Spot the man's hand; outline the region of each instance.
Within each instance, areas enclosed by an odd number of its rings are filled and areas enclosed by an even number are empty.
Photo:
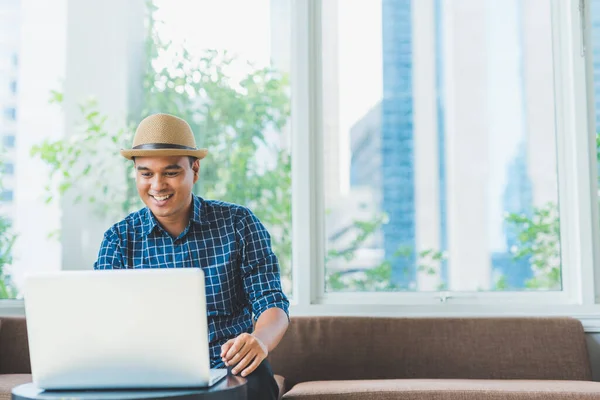
[[[245,377],[254,371],[268,355],[268,348],[262,341],[252,334],[244,333],[237,337],[226,342],[221,349],[221,356],[226,366],[234,366],[231,372],[235,375],[241,372],[241,376]]]
[[[280,308],[273,307],[266,310],[260,315],[256,322],[255,330],[252,334],[244,333],[226,342],[221,349],[221,357],[227,367],[232,366],[232,373],[236,374],[240,373],[244,377],[253,372],[263,361],[267,356],[269,352],[275,348],[283,336],[288,326],[288,318],[286,313]]]

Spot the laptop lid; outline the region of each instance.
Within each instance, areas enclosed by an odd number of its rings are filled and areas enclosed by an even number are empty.
[[[44,389],[145,388],[198,387],[210,385],[210,368],[204,274],[200,268],[180,269],[139,269],[84,271],[64,271],[29,275],[24,284],[24,297],[33,383]]]

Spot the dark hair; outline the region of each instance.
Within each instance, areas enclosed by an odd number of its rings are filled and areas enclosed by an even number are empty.
[[[192,167],[195,161],[198,160],[197,158],[192,156],[188,156],[188,158],[190,162],[190,167]]]
[[[192,156],[188,156],[189,161],[190,163],[190,167],[192,167],[194,163],[197,159],[197,158]],[[137,157],[132,157],[132,159],[135,165],[135,158]]]

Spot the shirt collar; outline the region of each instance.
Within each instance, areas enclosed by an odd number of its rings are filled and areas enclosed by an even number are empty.
[[[193,213],[192,211],[191,221],[197,224],[201,224],[203,221],[204,213],[205,209],[203,206],[203,199],[193,194],[192,193],[193,203]]]
[[[204,215],[205,208],[202,207],[203,203],[203,199],[193,194],[192,195],[192,205],[193,209],[191,217],[191,222],[198,224],[202,224]],[[159,226],[157,219],[147,206],[145,209],[146,213],[146,218],[142,227],[144,237],[145,236],[149,235],[155,228]]]
[[[154,228],[158,226],[158,223],[155,217],[148,207],[146,207],[145,210],[145,219],[142,226],[142,232],[144,236],[146,236],[150,234],[154,229]]]

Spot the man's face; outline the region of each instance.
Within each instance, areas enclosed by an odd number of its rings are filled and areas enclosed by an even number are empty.
[[[198,180],[199,161],[197,160],[191,165],[188,157],[180,156],[163,157],[135,157],[136,181],[137,189],[140,197],[157,218],[184,219],[188,217],[187,212],[191,199],[190,197],[193,185]]]

